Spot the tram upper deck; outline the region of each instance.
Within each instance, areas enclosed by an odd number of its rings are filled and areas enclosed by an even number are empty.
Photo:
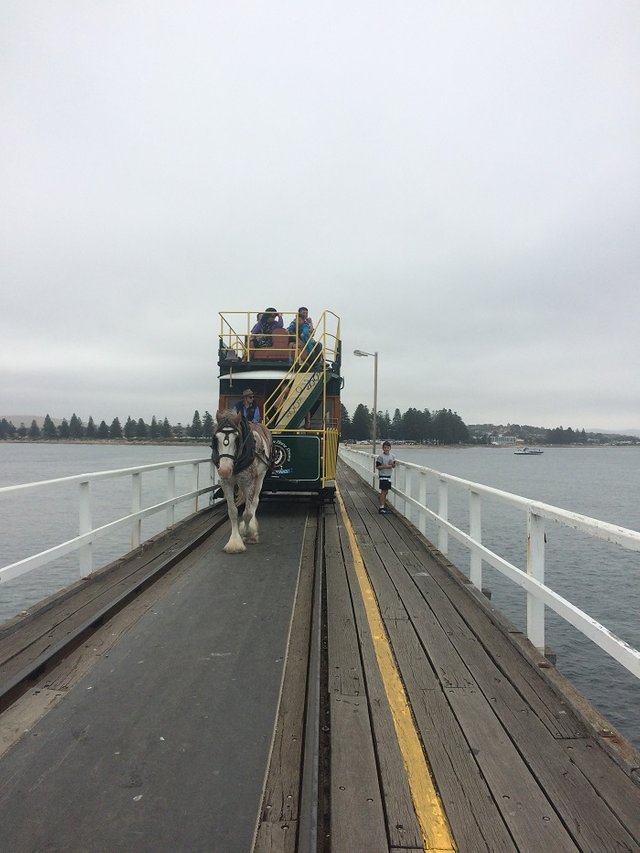
[[[341,358],[340,317],[325,309],[314,324],[312,340],[303,345],[297,333],[298,311],[281,311],[284,328],[273,328],[268,334],[252,335],[251,331],[260,315],[255,311],[220,312],[218,364],[219,368],[219,409],[232,409],[242,398],[243,391],[250,387],[261,413],[261,419],[272,432],[274,441],[273,465],[263,487],[266,492],[290,491],[309,492],[332,497],[335,490],[335,470],[341,418],[340,393],[343,383],[340,373]]]

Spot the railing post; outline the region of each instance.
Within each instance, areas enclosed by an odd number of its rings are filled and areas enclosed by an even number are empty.
[[[396,486],[400,494],[398,497],[392,495],[392,504],[405,518],[407,514],[407,502],[400,496],[407,493],[407,470],[404,465],[396,463]]]
[[[142,491],[141,472],[132,473],[132,514],[139,512],[142,507]],[[142,519],[136,519],[132,521],[131,540],[131,550],[138,548],[141,542]]]
[[[473,540],[481,544],[482,538],[481,507],[481,495],[471,489],[469,496],[469,507],[470,535]],[[470,557],[470,579],[476,588],[482,590],[482,557],[472,551]]]
[[[90,481],[84,481],[79,484],[79,535],[84,535],[92,530],[91,496]],[[90,542],[81,546],[79,555],[80,569],[80,576],[85,577],[91,573],[93,569],[93,564],[92,543]]]
[[[426,508],[427,502],[427,472],[421,469],[419,479],[419,502],[421,506]],[[426,537],[426,523],[427,517],[425,511],[420,510],[418,520],[420,532]]]
[[[169,466],[167,470],[167,499],[172,500],[176,495],[176,471],[175,466]],[[166,515],[166,527],[168,528],[174,525],[175,521],[175,504],[173,503],[167,508]]]
[[[527,573],[544,585],[545,563],[545,555],[544,546],[545,542],[544,525],[544,519],[529,508],[527,512]],[[527,635],[529,639],[541,654],[545,655],[545,604],[531,593],[527,593]]]
[[[192,486],[191,491],[197,491],[199,482],[199,464],[195,462],[192,466]],[[198,496],[196,495],[193,500],[192,509],[193,513],[197,512],[198,506]]]
[[[438,515],[443,521],[448,521],[448,483],[440,477],[438,493],[439,498],[438,507]],[[448,552],[448,531],[439,526],[438,531],[438,549],[446,556]]]

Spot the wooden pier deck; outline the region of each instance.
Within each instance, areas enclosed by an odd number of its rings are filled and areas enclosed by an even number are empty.
[[[340,489],[395,658],[455,848],[467,851],[640,850],[640,795],[637,752],[596,732],[611,728],[480,595],[476,595],[458,572],[398,515],[378,516],[372,492],[345,465],[340,468]],[[399,751],[354,568],[347,558],[347,533],[338,516],[327,550],[328,685],[331,715],[331,835],[338,849],[426,849],[414,811]],[[440,842],[426,826],[427,849],[439,849]],[[372,847],[358,846],[358,838],[376,839]]]
[[[28,689],[0,718],[0,850],[134,851],[333,851],[337,853],[440,850],[479,851],[640,851],[640,756],[582,698],[425,539],[396,514],[378,516],[374,492],[340,464],[340,500],[317,511],[309,504],[262,502],[260,543],[241,556],[222,554],[227,528],[200,517],[185,525],[189,553],[129,605],[103,617],[95,632],[43,674],[35,673]],[[88,622],[88,600],[95,598],[105,615],[104,595],[91,593],[106,576],[78,584],[76,592],[0,634],[0,688],[47,649],[71,619]],[[139,564],[165,559],[178,548],[175,534],[131,558]],[[214,532],[203,538],[207,522]]]

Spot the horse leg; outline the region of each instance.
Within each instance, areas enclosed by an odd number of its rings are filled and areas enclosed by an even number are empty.
[[[251,543],[259,543],[259,528],[257,518],[257,511],[262,485],[266,471],[264,471],[254,482],[247,499],[243,516],[245,524],[245,540]]]
[[[238,509],[235,502],[234,489],[234,485],[223,479],[221,485],[227,502],[228,514],[231,526],[231,534],[229,539],[223,550],[227,553],[240,553],[245,551],[246,549],[239,531],[238,518]]]
[[[258,525],[256,517],[256,513],[259,497],[259,487],[257,490],[254,485],[246,496],[246,501],[242,519],[244,525],[243,536],[246,542],[253,543],[259,542],[259,536]]]

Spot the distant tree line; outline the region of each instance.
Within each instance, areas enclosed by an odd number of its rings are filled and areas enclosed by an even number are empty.
[[[381,439],[398,440],[420,443],[454,444],[471,442],[467,427],[459,415],[449,409],[442,409],[432,413],[427,409],[419,410],[411,407],[402,414],[397,407],[392,418],[387,411],[378,411],[376,419],[376,436]],[[366,440],[372,438],[373,420],[373,412],[363,404],[358,404],[351,419],[346,408],[341,404],[341,434],[343,440]]]
[[[213,433],[213,417],[207,410],[201,418],[199,411],[195,410],[191,424],[185,427],[180,423],[172,425],[166,417],[161,420],[154,416],[149,424],[141,418],[135,419],[129,416],[123,425],[117,416],[109,425],[103,420],[97,426],[91,416],[85,424],[76,414],[56,425],[48,413],[41,427],[34,418],[29,427],[22,423],[17,427],[5,418],[0,420],[0,440],[137,440],[164,441],[189,439],[210,440]],[[442,409],[432,413],[427,409],[410,408],[403,413],[397,408],[391,418],[388,411],[377,413],[377,435],[379,439],[400,440],[422,443],[452,444],[467,443],[471,440],[468,429],[458,414],[448,409]],[[366,440],[372,437],[372,412],[363,404],[358,404],[351,419],[346,408],[341,405],[341,431],[343,440]]]
[[[41,428],[34,418],[28,428],[23,422],[17,427],[5,418],[0,419],[0,440],[16,440],[20,439],[39,440],[142,440],[161,441],[191,439],[210,440],[213,433],[213,418],[207,410],[202,418],[196,409],[190,425],[185,427],[180,423],[172,425],[166,417],[161,420],[154,416],[148,424],[141,418],[135,419],[129,416],[123,425],[118,417],[114,418],[109,426],[103,419],[98,426],[90,415],[86,424],[74,413],[69,420],[65,418],[57,426],[47,413]]]
[[[549,444],[587,444],[587,435],[584,429],[580,430],[574,430],[570,427],[565,429],[561,426],[555,428],[546,430],[546,442]]]

